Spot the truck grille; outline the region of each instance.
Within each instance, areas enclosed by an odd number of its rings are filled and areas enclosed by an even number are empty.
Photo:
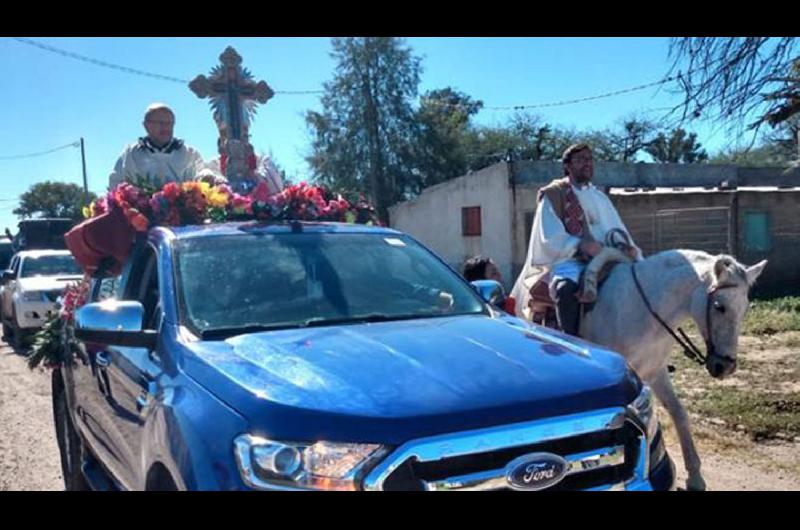
[[[44,294],[45,299],[50,302],[56,302],[56,301],[63,293],[63,289],[54,289],[56,290],[45,291]]]
[[[625,420],[623,409],[616,409],[616,414],[606,410],[593,416],[576,418],[575,416],[545,421],[542,426],[534,422],[509,426],[515,432],[510,436],[503,436],[502,427],[416,441],[402,446],[371,472],[365,481],[366,489],[401,490],[495,490],[510,489],[505,477],[506,464],[523,455],[542,452],[562,456],[569,464],[567,474],[561,481],[550,487],[549,491],[568,490],[605,489],[621,486],[635,477],[638,463],[643,468],[642,458],[646,456],[646,441],[640,430],[629,420]]]

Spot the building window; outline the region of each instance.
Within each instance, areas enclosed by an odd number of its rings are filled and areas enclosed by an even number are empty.
[[[474,206],[472,207],[466,207],[462,208],[462,236],[481,236],[481,210],[480,206]]]
[[[530,241],[532,231],[532,227],[536,212],[532,210],[532,211],[524,211],[525,235],[525,242],[526,248]]]
[[[759,253],[771,251],[771,236],[769,228],[769,217],[767,212],[745,212],[744,226],[745,238],[745,251]]]

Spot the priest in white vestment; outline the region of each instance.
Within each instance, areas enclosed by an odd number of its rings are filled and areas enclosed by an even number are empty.
[[[113,189],[119,184],[127,180],[143,179],[159,188],[168,182],[181,182],[194,180],[204,166],[202,157],[198,151],[188,146],[181,140],[173,137],[175,118],[173,111],[165,105],[157,103],[149,106],[145,113],[144,124],[147,135],[136,142],[127,146],[117,161],[109,179],[109,188]]]
[[[577,335],[579,306],[577,296],[579,280],[588,260],[599,253],[609,231],[615,229],[620,229],[630,236],[613,204],[604,193],[591,184],[593,173],[593,159],[590,147],[585,144],[575,144],[566,150],[562,158],[566,178],[557,180],[540,190],[538,207],[534,219],[526,261],[511,293],[516,302],[516,315],[530,320],[532,316],[529,305],[531,288],[540,280],[547,281],[551,298],[556,302],[559,324],[566,333]],[[641,260],[643,255],[630,238],[632,248],[629,254],[632,259]]]

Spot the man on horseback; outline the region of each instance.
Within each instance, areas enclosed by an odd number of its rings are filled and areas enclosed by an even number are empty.
[[[565,177],[554,181],[539,190],[537,200],[539,205],[535,216],[525,265],[513,288],[511,296],[517,301],[516,315],[531,319],[531,305],[532,293],[540,280],[547,285],[550,297],[555,301],[557,318],[560,328],[566,333],[578,336],[580,305],[578,297],[581,276],[589,261],[603,251],[603,243],[611,232],[620,231],[628,237],[626,252],[630,259],[642,260],[641,250],[635,245],[610,199],[601,191],[591,184],[593,173],[593,160],[591,148],[585,143],[573,144],[563,152],[562,159]]]

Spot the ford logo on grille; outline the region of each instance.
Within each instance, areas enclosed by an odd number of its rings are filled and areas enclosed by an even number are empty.
[[[548,453],[532,453],[515,459],[506,466],[506,478],[511,488],[519,490],[541,490],[553,486],[563,479],[569,468],[569,463],[560,456]]]

